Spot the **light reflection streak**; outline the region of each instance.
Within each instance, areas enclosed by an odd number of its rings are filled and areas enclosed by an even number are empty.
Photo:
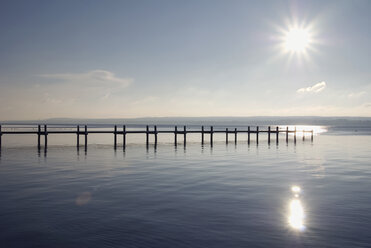
[[[320,134],[325,133],[328,131],[326,126],[305,125],[304,125],[290,125],[286,126],[280,126],[280,129],[285,130],[287,126],[291,132],[292,131],[296,128],[297,134],[300,134],[304,131],[309,131],[313,130],[313,133],[315,136]],[[309,136],[312,134],[309,132],[304,133],[305,136]],[[288,135],[295,135],[292,133]]]
[[[300,231],[304,231],[306,227],[305,226],[304,222],[305,216],[304,209],[302,205],[300,198],[299,200],[301,189],[299,186],[292,186],[291,188],[294,198],[290,200],[289,207],[289,213],[288,222],[291,227],[296,230]]]

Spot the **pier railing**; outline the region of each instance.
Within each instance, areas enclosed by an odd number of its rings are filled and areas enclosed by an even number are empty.
[[[190,129],[185,126],[176,126],[163,130],[158,130],[156,125],[149,126],[148,124],[144,129],[127,130],[126,125],[115,125],[109,128],[105,127],[95,128],[88,129],[88,125],[49,125],[53,127],[50,130],[47,124],[42,125],[6,125],[0,126],[0,150],[2,146],[2,135],[37,135],[37,146],[39,150],[41,147],[41,140],[44,139],[44,148],[46,149],[48,145],[48,134],[76,134],[76,145],[78,149],[80,146],[80,136],[84,136],[84,142],[83,146],[87,149],[89,134],[113,134],[113,145],[115,150],[117,147],[117,135],[122,135],[122,145],[125,150],[126,146],[126,136],[130,134],[146,134],[145,142],[147,147],[149,146],[149,139],[150,135],[154,135],[154,145],[157,146],[159,134],[174,134],[174,145],[178,146],[178,137],[179,135],[183,136],[183,144],[186,145],[187,141],[187,134],[200,134],[201,138],[201,143],[205,144],[205,136],[208,135],[210,145],[213,146],[214,140],[214,134],[219,133],[225,134],[225,141],[228,145],[230,138],[228,137],[232,136],[235,143],[237,143],[237,138],[238,134],[247,134],[246,140],[249,145],[251,141],[251,135],[256,135],[255,142],[259,144],[259,135],[263,133],[267,133],[267,140],[270,145],[271,141],[271,135],[275,136],[275,142],[279,144],[279,134],[281,133],[285,134],[285,140],[287,144],[289,140],[289,134],[293,134],[294,144],[297,139],[297,134],[302,134],[302,139],[305,140],[306,133],[309,133],[311,141],[313,141],[313,130],[299,130],[295,127],[290,129],[289,127],[283,128],[269,126],[265,129],[261,129],[257,126],[253,128],[247,126],[239,129],[237,128],[214,129],[214,126],[202,126],[198,128],[193,127]],[[98,129],[106,129],[104,130],[96,130]]]

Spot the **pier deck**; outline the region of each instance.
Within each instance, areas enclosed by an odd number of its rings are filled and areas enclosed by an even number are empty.
[[[305,134],[309,133],[311,141],[313,141],[313,130],[302,130],[298,131],[296,127],[293,129],[279,127],[277,126],[272,129],[270,125],[265,129],[259,129],[259,126],[254,127],[254,129],[248,126],[238,129],[239,128],[227,128],[214,130],[214,126],[208,126],[206,129],[204,125],[199,128],[183,126],[175,126],[172,128],[168,128],[165,130],[158,130],[157,126],[155,125],[150,126],[148,125],[143,128],[136,128],[136,130],[127,130],[126,125],[114,125],[110,127],[96,127],[88,129],[88,125],[45,125],[0,125],[0,150],[2,146],[2,135],[37,135],[37,147],[41,149],[41,137],[44,137],[44,148],[47,149],[48,135],[51,134],[76,134],[76,145],[78,149],[80,146],[80,136],[84,136],[84,147],[87,149],[89,134],[113,134],[113,143],[115,150],[117,147],[117,135],[123,135],[123,141],[122,145],[125,150],[126,144],[126,136],[130,134],[146,134],[145,142],[147,147],[149,144],[149,136],[154,135],[154,145],[156,146],[158,142],[157,138],[158,134],[174,134],[174,144],[178,145],[178,135],[182,135],[184,145],[186,145],[186,140],[187,134],[201,134],[201,143],[205,144],[205,134],[209,136],[211,146],[214,144],[213,135],[217,133],[225,133],[225,141],[228,145],[230,135],[234,136],[234,142],[237,143],[237,138],[238,134],[247,134],[247,143],[250,143],[252,134],[256,135],[255,141],[258,145],[259,141],[259,134],[265,133],[269,144],[271,141],[271,135],[275,135],[275,142],[279,143],[279,134],[281,133],[285,134],[285,141],[289,142],[289,134],[293,134],[294,143],[296,142],[298,133],[302,135],[302,139],[305,140]]]

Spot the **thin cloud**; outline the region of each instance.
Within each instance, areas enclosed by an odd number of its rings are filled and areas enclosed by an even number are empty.
[[[112,72],[104,70],[93,70],[88,72],[80,73],[47,74],[37,75],[44,80],[38,83],[38,87],[44,91],[44,101],[49,103],[64,102],[76,102],[85,103],[99,100],[106,101],[112,98],[116,94],[120,95],[123,94],[123,90],[131,84],[133,80],[129,78],[119,78]]]
[[[94,87],[107,87],[111,86],[120,87],[124,88],[130,85],[132,81],[132,79],[116,77],[114,73],[109,71],[103,70],[94,70],[83,73],[77,73],[71,74],[73,73],[55,74],[42,74],[38,76],[49,79],[58,80],[52,83],[64,83],[83,84],[88,85]]]
[[[362,91],[360,92],[353,92],[349,94],[348,93],[348,98],[359,98],[363,96],[367,93],[366,91]]]
[[[297,93],[318,93],[322,91],[326,88],[326,82],[322,81],[322,82],[316,84],[312,86],[304,88],[301,88],[297,90]]]

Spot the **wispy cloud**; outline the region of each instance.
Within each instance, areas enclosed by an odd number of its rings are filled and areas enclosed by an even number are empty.
[[[118,77],[112,72],[104,70],[93,70],[88,72],[78,73],[48,74],[37,75],[45,80],[45,81],[39,83],[34,87],[40,88],[44,91],[45,101],[50,103],[54,103],[62,101],[79,102],[83,103],[91,99],[107,101],[115,94],[119,94],[132,83],[133,79],[127,78],[122,78]]]
[[[362,91],[358,92],[353,92],[348,94],[348,98],[359,98],[367,94],[367,92],[365,91]]]
[[[105,70],[92,70],[87,72],[77,73],[47,74],[37,75],[30,79],[33,83],[21,88],[17,85],[5,87],[0,92],[0,106],[9,106],[9,108],[0,107],[0,118],[13,119],[21,119],[48,118],[62,116],[78,117],[87,116],[95,116],[106,117],[119,115],[127,110],[123,105],[127,106],[128,99],[130,99],[130,92],[127,91],[127,87],[133,82],[134,79],[118,77],[112,72]]]
[[[304,88],[301,88],[297,90],[297,93],[317,93],[323,91],[326,87],[326,82],[322,81],[322,82],[316,84],[312,86]]]
[[[83,84],[87,86],[98,87],[105,87],[109,86],[122,87],[127,87],[132,81],[132,79],[116,77],[114,73],[104,70],[93,70],[86,72],[82,73],[78,73],[70,74],[72,73],[56,74],[44,74],[38,75],[41,77],[56,80],[62,83],[76,83],[80,85]]]

